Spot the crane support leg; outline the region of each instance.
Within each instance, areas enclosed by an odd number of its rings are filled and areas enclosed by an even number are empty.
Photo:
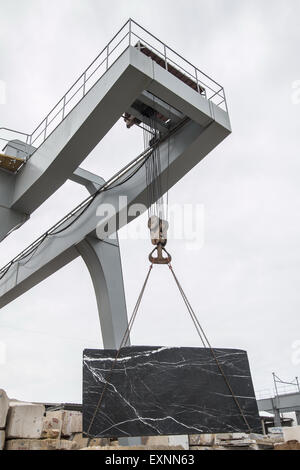
[[[118,349],[128,324],[127,317],[127,313],[121,263],[119,245],[117,240],[107,240],[103,241],[91,236],[88,236],[76,246],[85,263],[91,276],[95,292],[99,315],[104,349]]]

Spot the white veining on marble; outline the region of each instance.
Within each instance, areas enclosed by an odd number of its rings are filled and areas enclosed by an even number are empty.
[[[212,409],[205,406],[205,397],[199,397],[198,403],[188,403],[184,401],[180,404],[182,398],[181,389],[174,388],[168,404],[161,406],[160,401],[161,393],[163,397],[161,403],[165,403],[164,390],[155,391],[145,379],[150,375],[165,378],[165,374],[169,374],[170,380],[176,384],[176,369],[186,376],[184,370],[195,369],[199,381],[198,385],[191,384],[194,393],[197,386],[201,392],[201,376],[206,380],[209,375],[222,377],[210,352],[204,357],[197,358],[197,348],[156,347],[152,350],[146,348],[142,350],[133,347],[123,349],[124,356],[120,356],[116,362],[112,350],[109,358],[104,356],[111,351],[103,351],[98,358],[96,350],[94,356],[86,353],[84,357],[84,365],[94,379],[93,385],[87,375],[84,385],[89,403],[97,403],[100,395],[99,388],[99,383],[106,384],[106,401],[108,408],[100,407],[93,427],[98,427],[97,437],[108,435],[135,435],[127,429],[141,429],[136,427],[140,423],[148,428],[150,433],[145,431],[144,435],[166,434],[166,429],[178,429],[178,433],[193,433],[214,432],[215,428],[230,432],[239,432],[243,427],[243,421],[240,426],[241,415],[228,400],[232,400],[232,395],[215,391],[208,390],[208,394],[223,397],[227,404],[220,415],[220,408]],[[248,380],[245,384],[250,394],[252,385],[250,374],[245,375],[245,361],[247,357],[244,351],[214,349],[220,363],[226,367],[226,376],[238,380]],[[114,402],[123,419],[114,421],[109,411]],[[236,395],[239,400],[254,402],[255,397],[246,395]],[[174,361],[162,360],[165,356],[164,351],[174,352]],[[87,404],[89,416],[93,414],[93,409]],[[190,358],[183,357],[186,351],[190,353]],[[116,364],[112,371],[111,363]],[[124,387],[124,380],[129,388]],[[168,414],[168,410],[172,411],[172,415]],[[248,418],[254,418],[251,413]],[[244,415],[248,416],[247,409]]]

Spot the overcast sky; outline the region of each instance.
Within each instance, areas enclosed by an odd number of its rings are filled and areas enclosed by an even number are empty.
[[[171,241],[168,246],[173,255],[173,264],[191,302],[214,346],[247,349],[249,357],[255,389],[272,388],[272,371],[287,381],[300,374],[300,331],[299,327],[300,235],[299,143],[300,109],[293,87],[300,78],[299,48],[300,40],[300,0],[151,0],[109,0],[0,0],[0,79],[6,83],[6,104],[0,104],[0,125],[30,133],[127,19],[132,17],[224,86],[227,96],[233,133],[170,191],[170,204],[204,204],[204,245],[198,250],[190,250],[184,240]],[[81,401],[81,362],[83,348],[101,348],[102,342],[96,303],[90,278],[83,261],[78,259],[0,311],[0,386],[13,398],[44,401]],[[163,267],[155,269],[132,335],[132,344],[198,346],[199,341],[167,269]],[[68,182],[31,216],[31,220],[0,244],[0,263],[2,266],[86,196],[84,189]],[[120,121],[81,166],[106,178],[143,150],[142,134],[137,128],[129,132]],[[132,310],[148,266],[147,256],[151,248],[150,240],[121,240],[121,250],[128,312]]]

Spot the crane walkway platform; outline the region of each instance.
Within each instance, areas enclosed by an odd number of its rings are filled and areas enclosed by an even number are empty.
[[[14,173],[16,172],[22,167],[26,160],[24,159],[0,153],[0,169]]]

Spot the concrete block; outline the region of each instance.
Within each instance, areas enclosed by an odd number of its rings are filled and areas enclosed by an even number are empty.
[[[286,442],[291,441],[295,441],[300,442],[300,426],[295,426],[291,427],[282,427],[284,440]]]
[[[1,430],[0,433],[0,450],[3,450],[5,445],[5,431]]]
[[[4,429],[6,424],[6,422],[9,406],[9,400],[5,391],[1,389],[0,390],[0,429]]]
[[[43,418],[45,410],[45,406],[41,405],[21,404],[23,405],[18,405],[10,406],[7,417],[6,436],[7,439],[17,438],[24,439],[38,439],[42,436],[43,422]]]
[[[190,435],[189,438],[189,442],[190,446],[213,446],[215,442],[215,434],[203,434],[199,435]]]
[[[12,440],[6,441],[6,450],[78,450],[78,445],[73,442],[68,440],[48,439],[16,439]]]

